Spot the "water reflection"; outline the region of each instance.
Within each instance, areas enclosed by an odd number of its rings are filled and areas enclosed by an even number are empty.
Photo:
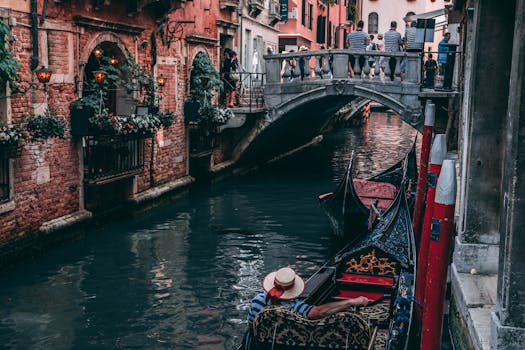
[[[157,348],[180,349],[232,349],[238,343],[246,325],[246,314],[249,303],[266,273],[283,265],[291,265],[306,278],[343,244],[331,235],[329,225],[317,202],[318,195],[332,190],[344,173],[351,151],[355,149],[359,177],[367,177],[384,169],[397,162],[411,145],[415,132],[395,116],[379,115],[372,118],[364,128],[341,130],[327,135],[321,145],[267,167],[255,174],[229,180],[209,188],[197,188],[187,197],[146,217],[112,224],[92,232],[84,239],[53,250],[46,255],[0,274],[0,341],[5,348],[72,349]]]

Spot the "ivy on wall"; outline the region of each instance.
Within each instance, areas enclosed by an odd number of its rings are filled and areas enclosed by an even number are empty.
[[[18,86],[19,80],[18,70],[21,68],[18,62],[13,56],[9,49],[9,45],[12,41],[13,37],[10,31],[10,28],[3,18],[0,18],[0,83],[4,84],[9,83],[10,88],[14,89]]]

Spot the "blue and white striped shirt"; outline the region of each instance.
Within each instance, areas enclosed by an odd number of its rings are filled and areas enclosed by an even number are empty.
[[[395,30],[391,29],[384,34],[385,48],[385,52],[397,52],[401,51],[400,47],[403,43],[400,33]]]
[[[370,38],[369,37],[364,31],[360,30],[357,30],[350,32],[347,37],[347,42],[349,46],[350,49],[357,50],[365,50],[367,45],[366,41]]]
[[[253,299],[251,303],[250,309],[248,313],[248,322],[252,323],[256,315],[266,306],[266,297],[267,293],[263,291],[257,294]],[[298,299],[300,300],[294,300],[289,300],[291,301],[281,300],[278,305],[289,307],[303,316],[307,317],[313,306],[306,303],[302,300]]]

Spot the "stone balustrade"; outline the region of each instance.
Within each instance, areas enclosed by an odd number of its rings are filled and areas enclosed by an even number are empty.
[[[273,84],[280,83],[284,84],[293,83],[303,80],[338,79],[358,79],[376,81],[381,84],[388,82],[400,85],[403,73],[405,83],[421,84],[421,54],[417,53],[370,51],[341,49],[334,50],[302,51],[283,54],[268,55],[264,56],[266,62],[267,84]],[[394,67],[393,73],[389,63],[391,59]],[[371,67],[370,57],[376,63]],[[351,69],[350,60],[353,60],[353,70]],[[295,68],[291,63],[295,60]],[[301,66],[305,67],[301,73]]]

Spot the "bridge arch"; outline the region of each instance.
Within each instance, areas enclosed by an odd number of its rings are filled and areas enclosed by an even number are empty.
[[[328,97],[337,97],[341,102],[341,107],[345,105],[356,98],[362,98],[379,103],[391,109],[407,122],[411,121],[411,117],[409,107],[402,102],[385,93],[379,92],[369,88],[351,84],[347,84],[348,80],[335,80],[332,85],[325,85],[316,87],[307,91],[287,96],[288,98],[280,103],[271,108],[270,119],[273,121],[289,113],[303,105],[322,100]]]

